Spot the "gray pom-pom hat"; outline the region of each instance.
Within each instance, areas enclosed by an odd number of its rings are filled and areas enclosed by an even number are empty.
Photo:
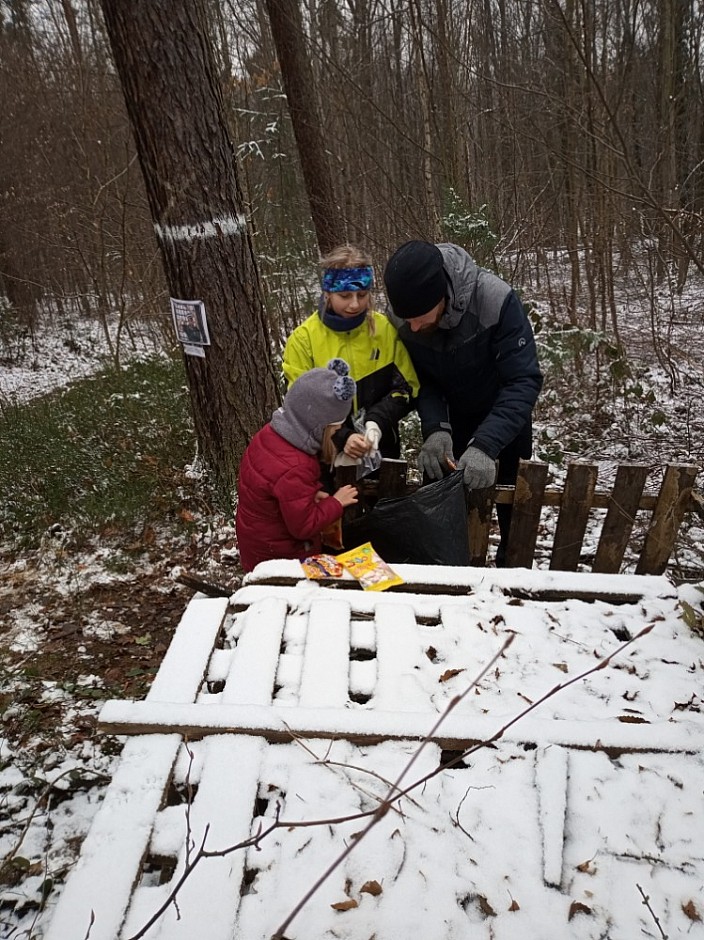
[[[349,366],[345,360],[337,358],[330,361],[326,368],[315,368],[303,374],[294,382],[285,396],[283,405],[272,414],[271,425],[278,434],[294,446],[311,455],[317,454],[321,448],[324,430],[328,425],[344,422],[350,412],[356,392],[356,383],[349,373]]]

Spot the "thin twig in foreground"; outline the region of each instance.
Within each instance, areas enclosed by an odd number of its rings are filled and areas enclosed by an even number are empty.
[[[284,940],[285,931],[304,906],[328,878],[387,812],[391,802],[395,802],[446,770],[467,756],[498,741],[508,729],[553,696],[579,681],[606,667],[612,659],[637,640],[650,633],[654,625],[650,624],[644,628],[591,668],[563,683],[558,684],[507,722],[492,736],[468,749],[452,761],[437,768],[414,782],[403,790],[398,789],[399,784],[422,750],[437,732],[444,720],[456,706],[496,662],[514,639],[515,634],[511,634],[500,650],[463,693],[453,698],[419,746],[387,796],[387,800],[375,811],[369,822],[364,828],[320,877],[287,917],[272,936],[270,940]]]
[[[513,642],[516,634],[510,634],[503,643],[501,648],[492,658],[461,694],[456,696],[450,701],[429,732],[420,743],[394,783],[390,787],[384,800],[374,812],[366,826],[362,829],[305,894],[272,936],[271,940],[283,940],[287,928],[300,911],[351,852],[385,815],[400,795],[399,788],[401,782],[446,718],[469,693],[496,663]]]

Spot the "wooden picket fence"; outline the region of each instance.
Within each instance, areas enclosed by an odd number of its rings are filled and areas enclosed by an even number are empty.
[[[643,514],[638,526],[638,546],[630,545],[637,554],[635,574],[663,574],[673,551],[685,514],[692,511],[704,517],[704,500],[694,489],[699,466],[687,464],[666,465],[658,493],[644,492],[651,466],[629,463],[619,464],[610,492],[597,490],[598,466],[587,462],[572,462],[568,467],[564,487],[547,486],[548,464],[535,461],[521,461],[515,486],[499,486],[467,492],[469,552],[468,565],[482,566],[486,565],[494,504],[513,504],[507,558],[507,566],[531,568],[535,560],[542,512],[547,506],[558,511],[548,567],[553,570],[574,571],[589,564],[594,573],[619,573],[633,536],[638,513]],[[407,484],[407,466],[405,460],[383,460],[378,480],[363,484],[360,506],[351,508],[352,513],[362,512],[371,507],[376,499],[398,497],[417,489],[417,484]],[[591,558],[584,555],[583,546],[589,523],[598,519],[594,510],[604,510],[596,553]],[[338,481],[351,482],[355,468],[339,468]]]

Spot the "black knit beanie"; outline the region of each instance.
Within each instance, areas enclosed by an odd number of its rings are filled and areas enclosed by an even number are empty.
[[[444,270],[442,253],[436,245],[424,241],[414,240],[405,243],[396,250],[387,263],[384,273],[384,282],[391,307],[396,315],[405,319],[411,319],[426,314],[445,298],[447,290],[447,282]]]

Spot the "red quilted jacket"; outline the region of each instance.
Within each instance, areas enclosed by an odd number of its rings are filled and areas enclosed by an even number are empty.
[[[286,441],[268,424],[251,439],[240,465],[236,527],[241,562],[244,571],[251,571],[259,562],[277,558],[301,558],[321,550],[320,532],[343,515],[343,506],[331,496],[316,503],[315,495],[321,489],[319,457],[307,454]]]

